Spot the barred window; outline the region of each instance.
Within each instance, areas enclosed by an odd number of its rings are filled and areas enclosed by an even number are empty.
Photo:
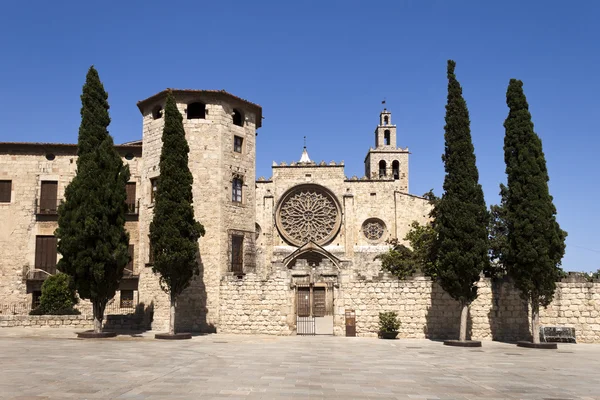
[[[235,202],[241,203],[242,201],[242,188],[243,182],[241,178],[237,177],[232,180],[232,201]]]
[[[132,290],[121,290],[120,293],[120,308],[133,308],[134,306],[134,291]]]
[[[238,273],[243,272],[243,241],[244,237],[237,235],[232,235],[231,247],[232,251],[231,262],[231,271]]]

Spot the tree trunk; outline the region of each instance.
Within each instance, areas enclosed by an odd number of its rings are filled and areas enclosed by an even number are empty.
[[[171,297],[170,308],[170,315],[169,330],[169,334],[174,335],[175,333],[175,314],[176,302],[175,298]]]
[[[531,321],[531,327],[532,331],[533,343],[536,344],[540,343],[539,326],[539,304],[537,303],[532,302],[531,305],[532,305],[531,310],[532,308]]]
[[[462,341],[466,341],[467,325],[467,320],[469,309],[469,304],[465,303],[463,303],[461,312],[460,329],[459,340]]]
[[[93,311],[94,329],[94,333],[100,333],[102,332],[102,328],[103,316],[106,304],[104,303],[94,302],[92,303]]]

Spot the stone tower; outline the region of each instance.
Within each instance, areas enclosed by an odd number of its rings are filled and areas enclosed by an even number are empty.
[[[397,182],[401,191],[408,192],[408,157],[409,153],[408,148],[403,149],[397,146],[397,129],[396,125],[392,124],[392,113],[385,108],[380,114],[379,123],[375,130],[375,147],[370,149],[365,159],[365,176],[370,179],[393,180]]]
[[[240,275],[255,269],[255,176],[256,130],[261,126],[262,112],[261,107],[223,91],[199,90],[171,90],[176,100],[178,108],[183,117],[183,123],[189,147],[189,167],[193,177],[193,202],[195,218],[203,224],[207,234],[200,240],[200,275],[178,300],[176,325],[181,329],[190,329],[196,331],[215,331],[219,321],[219,282],[224,275],[234,273]],[[142,203],[140,207],[140,259],[150,266],[148,236],[150,223],[153,217],[153,193],[156,181],[160,176],[159,166],[164,122],[163,111],[167,90],[137,103],[143,117],[143,165],[141,173]],[[158,283],[158,277],[153,275],[150,268],[141,268],[140,279],[140,301],[153,304],[155,329],[162,329],[168,322],[167,296],[161,293]]]

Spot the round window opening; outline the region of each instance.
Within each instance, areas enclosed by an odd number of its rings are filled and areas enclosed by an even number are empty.
[[[125,159],[128,160],[132,160],[134,157],[135,156],[131,153],[126,153],[125,155]]]
[[[48,161],[53,161],[55,159],[55,155],[51,153],[47,153],[46,156],[45,156]]]
[[[385,231],[385,226],[384,222],[379,219],[375,218],[370,218],[363,223],[362,228],[363,233],[367,239],[374,241],[380,240],[383,236]]]
[[[278,204],[276,212],[276,222],[279,232],[286,241],[296,246],[301,246],[310,241],[320,245],[325,245],[335,238],[340,228],[341,222],[341,208],[335,196],[327,189],[318,185],[299,185],[287,191],[282,197]]]

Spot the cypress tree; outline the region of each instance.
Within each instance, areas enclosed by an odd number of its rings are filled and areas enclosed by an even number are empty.
[[[167,96],[162,139],[163,145],[159,164],[160,174],[157,184],[153,221],[150,226],[150,239],[154,258],[153,271],[160,274],[161,287],[171,298],[169,334],[175,334],[175,310],[177,298],[190,284],[193,277],[199,274],[198,255],[198,240],[205,232],[203,227],[194,217],[192,190],[193,178],[188,166],[189,147],[185,135],[181,115],[177,108],[173,95],[170,91]]]
[[[507,178],[506,209],[507,245],[504,260],[508,273],[513,279],[523,298],[530,303],[531,311],[531,326],[534,343],[539,343],[539,307],[549,305],[552,300],[557,282],[562,277],[561,260],[565,251],[566,232],[561,229],[556,219],[556,209],[548,188],[549,178],[541,140],[535,132],[525,95],[522,88],[523,84],[520,80],[511,79],[507,91],[508,116],[504,123],[505,131],[504,149]]]
[[[59,240],[58,251],[62,256],[57,265],[58,270],[71,276],[80,298],[91,300],[93,308],[95,333],[101,332],[103,316],[106,304],[116,293],[124,268],[130,259],[128,252],[129,236],[125,229],[126,201],[126,184],[130,177],[129,168],[124,164],[116,150],[107,128],[110,122],[108,98],[97,72],[93,66],[88,71],[82,94],[81,123],[79,130],[78,143],[77,173],[65,190],[65,202],[58,207],[58,228],[55,233]]]
[[[466,103],[462,95],[462,89],[454,74],[455,62],[449,59],[447,68],[448,92],[445,122],[445,153],[442,157],[445,167],[444,193],[435,205],[434,218],[434,228],[437,234],[436,253],[437,258],[436,269],[438,281],[443,289],[461,304],[460,340],[465,342],[468,310],[469,305],[477,298],[477,283],[483,270],[489,265],[487,226],[489,218],[481,186],[478,182],[479,176],[471,137],[469,115]]]

